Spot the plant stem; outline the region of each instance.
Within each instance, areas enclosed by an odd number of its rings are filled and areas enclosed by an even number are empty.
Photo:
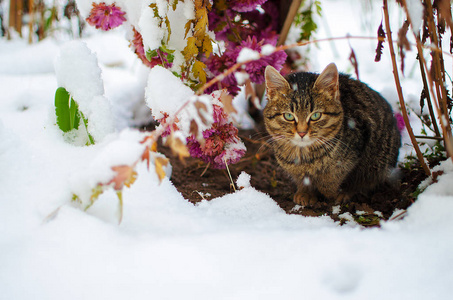
[[[431,74],[423,55],[419,55],[419,59],[425,70],[425,73],[429,82],[429,90],[433,99],[435,99],[429,103],[434,103],[438,114],[443,136],[444,143],[447,154],[453,162],[453,140],[451,130],[451,123],[448,117],[448,112],[446,104],[447,100],[447,95],[445,85],[445,71],[443,67],[443,59],[441,59],[443,51],[439,47],[436,28],[433,17],[433,9],[430,0],[423,1],[426,5],[430,38],[432,42],[437,50],[432,49],[433,68],[433,73],[436,78],[432,78]],[[421,53],[422,44],[419,37],[413,31],[419,53]],[[401,0],[402,5],[410,23],[411,21],[409,12],[405,0]],[[436,84],[436,94],[433,85]],[[435,118],[431,121],[435,124]]]
[[[432,140],[443,141],[443,138],[438,136],[417,136],[416,134],[415,138],[420,139],[430,139]]]
[[[426,97],[430,116],[436,136],[441,136],[437,123],[432,104],[432,100],[430,96],[430,93],[426,77],[427,77],[427,75],[424,69],[424,63],[426,63],[423,56],[423,51],[421,45],[421,43],[419,43],[419,38],[418,40],[416,36],[417,44],[417,48],[419,59],[418,59],[423,83],[423,87],[425,92]]]
[[[388,9],[388,0],[383,0],[383,11],[384,13],[385,25],[391,58],[395,83],[399,99],[401,110],[406,127],[407,131],[409,135],[418,159],[422,167],[427,175],[430,176],[431,174],[430,170],[427,165],[421,152],[418,144],[415,137],[411,126],[409,120],[406,108],[399,77],[395,54],[393,43],[391,30],[390,25]]]
[[[282,29],[281,30],[277,44],[277,46],[283,45],[286,40],[288,34],[292,23],[293,23],[294,19],[301,4],[301,0],[293,0],[290,7],[288,12]]]
[[[225,164],[229,177],[230,181],[231,181],[231,185],[233,188],[234,192],[236,192],[236,190],[235,185],[230,172],[227,161],[225,157],[223,157]]]

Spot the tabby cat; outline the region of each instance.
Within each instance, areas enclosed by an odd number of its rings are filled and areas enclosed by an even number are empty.
[[[328,199],[333,199],[338,203],[342,203],[358,193],[367,194],[380,185],[388,182],[397,162],[401,141],[400,134],[391,107],[382,96],[361,82],[339,73],[335,64],[331,63],[319,74],[304,72],[291,74],[285,79],[277,70],[270,66],[265,69],[266,89],[268,102],[263,112],[265,126],[272,139],[272,146],[277,160],[281,167],[288,172],[297,184],[298,189],[293,199],[295,203],[305,206],[313,206],[320,195]]]

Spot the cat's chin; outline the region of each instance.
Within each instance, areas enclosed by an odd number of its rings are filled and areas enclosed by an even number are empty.
[[[307,147],[313,144],[315,140],[310,138],[306,138],[302,139],[298,137],[294,137],[291,141],[294,145],[302,148]]]

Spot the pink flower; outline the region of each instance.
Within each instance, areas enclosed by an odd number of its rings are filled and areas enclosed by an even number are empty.
[[[405,124],[404,119],[401,113],[397,112],[395,113],[394,114],[395,118],[396,118],[397,124],[398,130],[399,128],[400,133],[402,133],[406,127]]]
[[[262,4],[266,2],[268,0],[232,0],[230,5],[231,9],[232,9],[238,12],[248,12],[254,10],[257,6]]]
[[[284,51],[278,51],[263,57],[258,60],[255,60],[245,64],[245,70],[249,75],[252,82],[260,84],[264,82],[264,71],[267,65],[271,65],[278,70],[280,70],[285,62],[287,56]],[[248,48],[260,52],[262,47],[265,40],[263,40],[258,43],[256,37],[250,38],[250,37],[245,41],[241,42],[241,45],[235,49],[236,55],[236,59],[239,53],[243,48]]]
[[[191,156],[194,157],[199,158],[208,163],[210,163],[213,168],[220,169],[226,167],[225,163],[230,164],[236,163],[244,155],[246,150],[244,144],[239,140],[237,128],[230,122],[228,117],[221,106],[213,105],[214,112],[213,113],[214,122],[211,128],[203,131],[204,144],[200,144],[193,135],[187,138],[187,145]]]
[[[125,13],[120,8],[115,6],[115,3],[107,6],[104,2],[97,4],[92,2],[92,9],[88,18],[86,19],[89,24],[96,27],[97,29],[101,29],[105,31],[115,28],[121,25],[127,19],[124,17]]]

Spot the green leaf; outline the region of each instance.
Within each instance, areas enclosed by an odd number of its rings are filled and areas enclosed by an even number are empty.
[[[88,127],[88,121],[85,117],[81,111],[80,112],[80,116],[84,124],[86,131],[86,132],[88,136],[89,142],[87,142],[87,145],[94,145],[95,143],[94,139],[90,133],[89,134]]]
[[[158,56],[157,49],[153,50],[148,50],[146,53],[146,57],[150,62],[154,57]]]
[[[80,116],[78,108],[78,105],[71,96],[71,103],[69,108],[70,118],[70,128],[73,129],[78,129],[80,122]]]
[[[73,129],[78,129],[80,122],[80,117],[77,103],[75,102],[65,88],[60,87],[56,90],[55,99],[55,108],[56,118],[57,124],[62,131],[65,132],[71,131]]]

